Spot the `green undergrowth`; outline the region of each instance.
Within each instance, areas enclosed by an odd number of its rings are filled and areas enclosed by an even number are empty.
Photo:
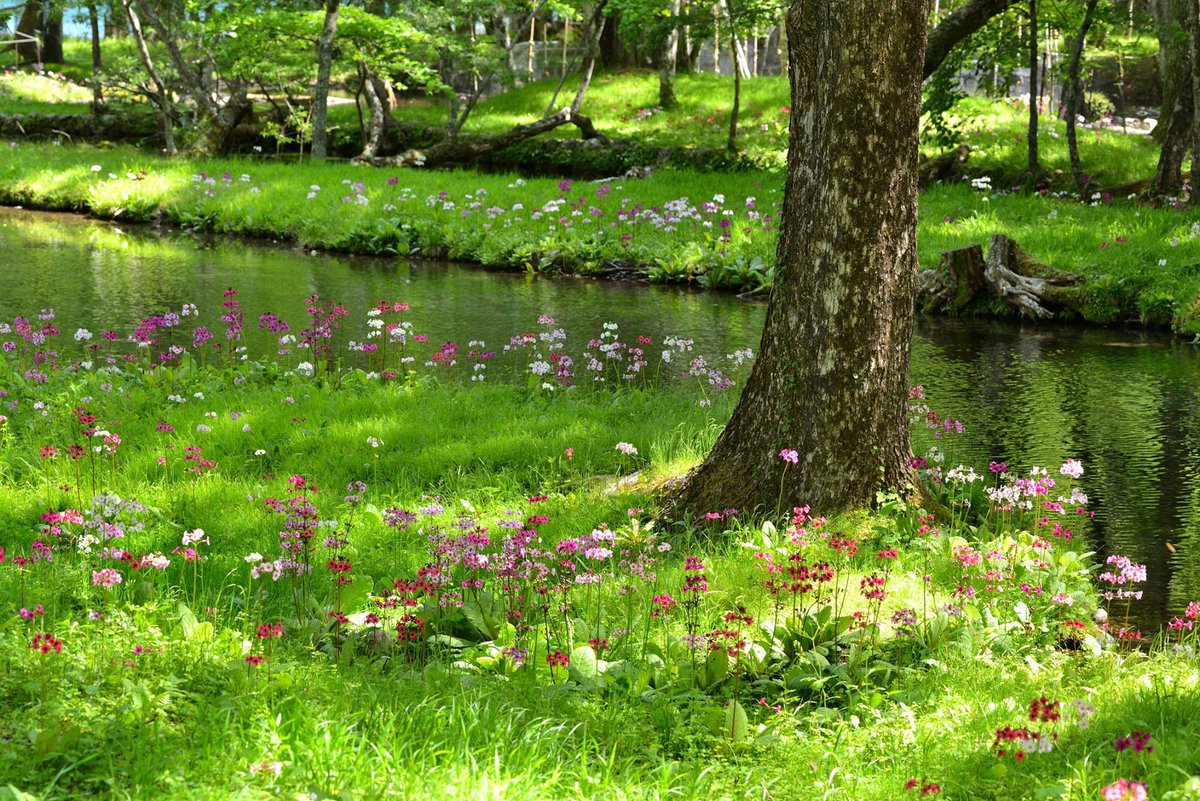
[[[634,275],[660,282],[695,282],[709,288],[764,289],[773,276],[782,177],[774,172],[717,173],[664,170],[647,179],[565,182],[469,172],[382,171],[337,164],[286,165],[262,159],[165,160],[132,149],[13,144],[0,150],[0,202],[82,212],[117,221],[161,221],[197,231],[260,236],[326,250],[401,256],[447,257],[510,270]],[[964,183],[926,189],[921,196],[919,258],[923,269],[937,269],[942,251],[987,242],[993,234],[1006,233],[1038,260],[1083,277],[1076,316],[1092,323],[1151,325],[1190,335],[1200,333],[1200,231],[1186,210],[1140,206],[1126,200],[1099,198],[1086,204],[1017,192],[995,182],[970,186]],[[1012,311],[998,305],[975,305],[967,313],[1006,315]]]
[[[307,378],[266,365],[200,369],[186,358],[175,367],[56,371],[37,384],[5,371],[6,425],[0,434],[0,691],[0,797],[7,799],[418,799],[896,799],[935,795],[948,799],[1093,799],[1121,777],[1148,784],[1154,798],[1190,801],[1200,783],[1200,667],[1192,649],[1119,649],[1088,621],[1099,603],[1087,555],[1022,530],[1031,518],[971,519],[958,510],[935,522],[897,496],[882,496],[879,512],[779,522],[721,512],[717,521],[651,528],[661,482],[698,462],[731,410],[730,396],[706,408],[679,388],[566,390],[548,396],[519,385],[455,384],[414,376],[384,384],[357,371]],[[553,583],[544,622],[496,613],[497,594],[456,589],[488,571],[462,569],[456,537],[490,535],[490,559],[520,520],[535,529],[546,566],[603,562],[604,584]],[[316,506],[312,580],[253,578],[251,566],[279,557],[284,520],[268,499],[297,497]],[[837,581],[797,600],[777,583],[832,558]],[[439,562],[455,579],[444,591],[392,588]],[[605,542],[609,531],[623,559],[576,554],[562,543]],[[1134,732],[1149,733],[1154,751],[1134,755],[1115,746]],[[950,482],[946,502],[976,493],[980,486]],[[995,742],[1005,728],[1024,729],[1031,745],[1012,741]],[[45,632],[62,645],[45,653],[29,646]],[[1044,699],[1050,712],[1031,724],[1029,706]],[[679,643],[698,630],[703,646],[691,653]],[[505,608],[537,612],[511,593]],[[543,634],[563,661],[548,665]],[[66,449],[81,438],[88,447],[74,460]],[[106,525],[76,523],[68,508]],[[370,612],[385,616],[387,628],[372,628]],[[975,601],[960,592],[963,583],[979,587]],[[103,570],[124,577],[106,589]],[[1005,573],[1001,589],[983,567]],[[865,596],[886,585],[886,602]],[[103,557],[100,546],[133,554]],[[518,571],[509,583],[538,580]]]
[[[603,133],[622,142],[620,148],[563,148],[557,143],[578,138],[578,132],[570,125],[481,160],[481,166],[543,174],[552,171],[583,175],[614,175],[633,167],[659,163],[665,155],[669,166],[700,170],[727,171],[784,167],[791,105],[786,80],[776,75],[743,80],[737,153],[726,152],[728,125],[732,104],[732,79],[704,73],[677,76],[678,109],[659,109],[657,74],[636,71],[598,74],[592,81],[583,110]],[[946,116],[946,124],[975,149],[966,170],[970,175],[989,175],[1000,185],[1018,184],[1031,190],[1040,179],[1061,190],[1072,187],[1063,121],[1043,113],[1040,131],[1041,175],[1029,176],[1025,149],[1027,110],[1016,101],[973,98],[962,98]],[[1106,187],[1148,179],[1153,174],[1159,148],[1148,137],[1081,128],[1080,145],[1083,163],[1095,186]],[[573,76],[566,81],[555,100],[558,78],[522,84],[478,103],[463,131],[468,134],[492,134],[539,119],[548,107],[569,105],[578,81]],[[86,87],[26,73],[0,74],[0,94],[10,87],[5,109],[18,113],[85,113],[90,93]],[[360,113],[354,105],[337,105],[329,109],[330,139],[348,154],[358,152]],[[393,114],[400,121],[439,130],[445,125],[445,109],[436,99],[406,96]],[[936,155],[944,149],[930,135],[921,147],[926,155]],[[80,82],[86,79],[66,65],[68,77]]]

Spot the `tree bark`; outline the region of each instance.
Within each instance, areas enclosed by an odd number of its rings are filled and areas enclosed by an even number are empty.
[[[731,18],[730,26],[731,40],[730,52],[734,63],[734,87],[731,111],[730,115],[726,148],[731,153],[737,151],[737,138],[740,110],[741,70],[738,66],[737,49],[737,38]]]
[[[64,62],[63,43],[63,9],[55,3],[46,2],[43,12],[42,21],[43,38],[42,59],[43,63],[51,63],[60,64]]]
[[[1029,117],[1027,137],[1028,147],[1028,170],[1035,178],[1041,171],[1038,150],[1038,142],[1039,68],[1039,52],[1037,0],[1028,0],[1029,38]]]
[[[678,22],[681,9],[681,0],[673,0],[670,8],[671,14],[671,27],[661,43],[658,59],[659,97],[659,106],[666,110],[672,110],[678,107],[678,102],[675,92],[675,81],[679,43],[679,33]]]
[[[363,91],[370,112],[364,139],[363,150],[359,158],[369,161],[379,156],[386,145],[389,129],[397,124],[391,115],[391,91],[384,81],[364,64],[360,64],[359,72]]]
[[[1194,109],[1194,85],[1189,68],[1176,96],[1175,106],[1170,111],[1154,177],[1147,192],[1153,197],[1178,195],[1182,190],[1183,178],[1182,165],[1188,149],[1189,135],[1193,127]]]
[[[327,153],[327,106],[333,55],[333,51],[341,0],[326,0],[324,25],[317,41],[316,54],[318,68],[312,108],[312,141],[310,149],[311,158],[318,161],[326,159]]]
[[[1073,46],[1064,100],[1066,112],[1066,133],[1072,173],[1077,186],[1083,191],[1086,185],[1079,154],[1076,127],[1076,118],[1082,106],[1082,89],[1080,77],[1080,65],[1086,41],[1086,37],[1092,23],[1098,0],[1087,0],[1084,16],[1077,36]]]
[[[921,293],[924,297],[925,311],[936,311],[946,308],[956,311],[964,309],[986,285],[984,277],[985,263],[982,247],[978,244],[942,253],[940,269],[923,271],[921,275]]]
[[[93,0],[87,6],[90,28],[91,46],[93,100],[92,105],[93,114],[99,114],[104,104],[100,75],[102,68],[101,37],[100,38],[99,17],[96,4]]]
[[[169,155],[175,155],[177,151],[174,138],[173,125],[173,113],[169,90],[154,64],[146,42],[140,19],[133,7],[132,0],[121,0],[121,5],[125,14],[141,60],[154,86],[157,103],[159,107],[163,129],[165,151]]]
[[[600,54],[600,42],[607,19],[604,15],[604,10],[608,0],[599,0],[596,4],[585,31],[584,40],[586,48],[580,82],[579,86],[570,107],[571,115],[577,115],[589,88],[595,66]]]
[[[922,78],[928,78],[939,67],[956,45],[980,29],[991,19],[1007,10],[1015,0],[969,0],[948,15],[929,33],[924,60]]]
[[[19,34],[36,37],[40,27],[40,11],[41,5],[39,0],[27,0],[16,29]],[[15,44],[19,61],[33,63],[42,61],[40,42],[23,40]]]
[[[1193,207],[1200,206],[1200,145],[1200,125],[1195,124],[1195,109],[1200,108],[1200,0],[1190,0],[1189,27],[1189,38],[1191,62],[1190,69],[1192,88],[1193,122],[1191,137],[1191,147],[1190,202]]]
[[[903,487],[913,481],[905,404],[916,286],[917,140],[926,9],[924,0],[794,0],[787,17],[792,116],[778,265],[757,360],[734,414],[706,459],[668,501],[667,515],[690,518],[719,509],[769,510],[809,503],[823,512],[871,503],[878,488]],[[777,455],[784,447],[798,451],[798,464],[787,464]]]
[[[1151,4],[1159,46],[1157,59],[1161,88],[1161,123],[1151,135],[1161,145],[1169,128],[1166,122],[1178,102],[1181,91],[1185,91],[1190,60],[1187,29],[1187,0],[1154,0]]]

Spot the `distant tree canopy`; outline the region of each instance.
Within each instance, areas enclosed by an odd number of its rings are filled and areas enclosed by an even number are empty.
[[[23,61],[61,61],[63,19],[88,21],[92,30],[95,106],[100,110],[108,87],[144,97],[157,109],[168,149],[213,152],[230,147],[232,131],[257,108],[256,125],[281,142],[324,150],[328,90],[353,93],[360,105],[364,157],[386,156],[397,119],[396,92],[421,93],[445,105],[442,138],[457,140],[481,99],[510,87],[549,77],[559,85],[531,136],[550,128],[564,107],[571,118],[586,113],[585,95],[595,67],[656,69],[660,104],[666,110],[676,105],[675,76],[681,72],[714,71],[734,75],[728,148],[736,150],[741,79],[779,72],[789,59],[784,0],[346,0],[228,0],[8,0],[0,15],[23,40],[8,45]],[[923,137],[946,148],[957,146],[968,123],[958,111],[966,74],[976,90],[997,94],[1022,93],[1041,102],[1031,103],[1029,170],[1037,177],[1037,109],[1067,117],[1125,116],[1136,106],[1162,103],[1157,138],[1163,153],[1151,190],[1167,195],[1182,190],[1187,155],[1200,141],[1194,121],[1196,16],[1190,0],[932,0],[927,6]],[[1115,77],[1098,92],[1085,65],[1088,50],[1112,60]],[[137,43],[136,56],[101,58],[101,26],[107,36],[131,36]],[[1135,82],[1126,72],[1132,58],[1157,48],[1156,77]],[[1073,154],[1073,165],[1082,184],[1087,167]],[[581,129],[586,137],[601,136],[585,119]],[[569,96],[560,95],[574,75]]]

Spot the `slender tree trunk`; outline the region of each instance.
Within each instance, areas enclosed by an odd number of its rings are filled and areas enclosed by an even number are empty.
[[[101,45],[99,18],[95,2],[88,2],[87,8],[89,19],[91,40],[92,86],[93,95],[92,108],[93,114],[98,114],[104,105],[100,76],[102,70]]]
[[[1037,177],[1041,171],[1038,150],[1038,124],[1039,54],[1038,19],[1037,0],[1028,0],[1029,8],[1029,70],[1030,94],[1028,132],[1027,136],[1028,146],[1028,169],[1032,176]]]
[[[582,71],[580,85],[573,99],[570,110],[573,115],[578,113],[588,90],[600,52],[600,41],[606,21],[604,10],[608,0],[598,0],[584,32],[584,42],[586,49]]]
[[[1176,196],[1181,191],[1183,182],[1182,167],[1188,148],[1193,125],[1194,109],[1194,92],[1190,64],[1176,93],[1175,104],[1167,116],[1166,128],[1155,173],[1148,191],[1151,196]]]
[[[667,515],[690,518],[724,508],[773,511],[810,502],[820,512],[869,504],[880,487],[902,487],[913,480],[905,403],[916,285],[917,143],[922,56],[925,37],[926,0],[794,0],[787,18],[791,93],[790,143],[777,270],[757,361],[732,418],[709,455],[668,502]],[[788,464],[777,455],[784,448],[798,451],[798,464]]]
[[[1082,191],[1086,187],[1078,147],[1076,125],[1076,117],[1082,105],[1082,90],[1080,76],[1080,65],[1086,42],[1086,36],[1092,24],[1098,0],[1087,0],[1084,17],[1074,43],[1069,66],[1067,83],[1064,92],[1064,103],[1066,111],[1067,140],[1072,173],[1078,187]]]
[[[1189,0],[1190,13],[1189,38],[1190,42],[1193,118],[1191,145],[1190,202],[1193,207],[1200,207],[1200,125],[1195,124],[1195,109],[1200,108],[1200,0]]]
[[[327,110],[333,54],[333,49],[340,9],[341,0],[326,0],[324,24],[317,41],[316,53],[317,59],[317,75],[312,108],[312,140],[309,154],[313,160],[321,161],[327,157]]]
[[[736,34],[733,34],[733,26],[731,21],[731,56],[734,61],[734,88],[732,106],[730,116],[726,150],[736,153],[737,147],[737,138],[740,109],[741,71],[737,65],[737,44]]]
[[[527,57],[527,64],[528,80],[532,82],[535,74],[534,67],[535,40],[536,24],[536,18],[531,16],[529,23],[530,27],[529,38],[528,42],[529,46]]]
[[[125,14],[141,60],[155,88],[156,100],[159,106],[164,137],[164,147],[167,155],[175,155],[177,151],[174,138],[171,102],[168,88],[154,64],[146,42],[140,19],[133,7],[132,0],[121,0],[122,8]]]
[[[673,0],[671,7],[671,28],[661,44],[658,61],[659,93],[659,105],[664,109],[674,109],[679,105],[675,92],[675,81],[679,43],[679,34],[678,21],[681,8],[681,0]]]
[[[42,50],[42,62],[60,64],[64,62],[63,44],[63,9],[55,3],[46,2],[42,18],[43,22],[44,42]]]
[[[27,36],[36,37],[41,25],[41,3],[37,0],[27,0],[17,26],[17,32]],[[19,61],[33,63],[43,61],[42,49],[38,41],[21,40],[15,43]]]

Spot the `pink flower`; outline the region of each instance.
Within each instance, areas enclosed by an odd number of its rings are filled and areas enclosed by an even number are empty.
[[[1067,459],[1060,469],[1060,474],[1066,476],[1073,478],[1078,478],[1084,473],[1082,463],[1074,459]]]
[[[797,450],[785,448],[780,451],[778,455],[784,462],[792,464],[797,464],[799,459]]]
[[[110,568],[106,568],[92,573],[93,586],[101,586],[105,589],[109,589],[123,580],[121,575],[117,570]]]
[[[1101,798],[1107,801],[1146,801],[1148,797],[1145,785],[1142,783],[1121,778],[1114,783],[1101,789]]]

